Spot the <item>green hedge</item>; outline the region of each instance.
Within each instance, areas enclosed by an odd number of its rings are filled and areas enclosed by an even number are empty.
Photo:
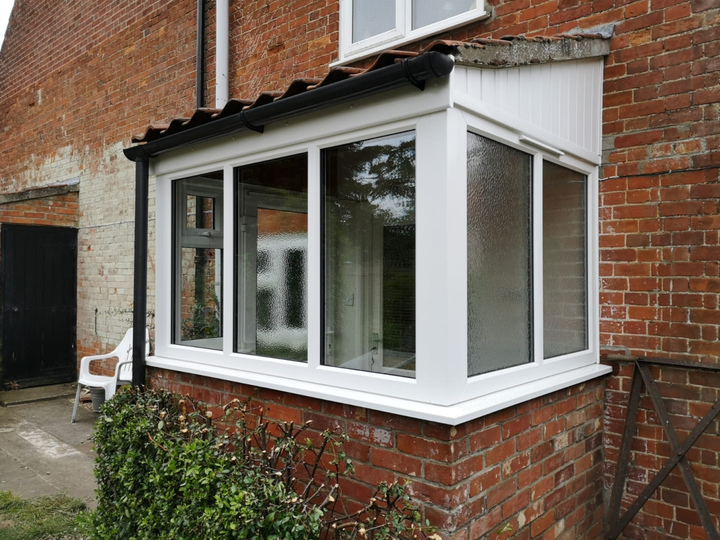
[[[410,504],[403,485],[380,485],[373,497],[362,510],[348,515],[339,504],[339,482],[341,477],[352,472],[352,464],[341,449],[347,435],[311,432],[309,423],[301,426],[266,421],[261,408],[234,400],[226,409],[222,419],[212,419],[212,413],[188,399],[160,390],[127,389],[105,404],[95,431],[98,508],[90,517],[95,539],[189,539],[218,539],[306,540],[321,538],[351,539],[438,538],[427,524],[420,525],[420,513]]]

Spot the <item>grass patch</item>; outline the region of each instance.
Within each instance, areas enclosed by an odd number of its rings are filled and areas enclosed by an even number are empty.
[[[81,540],[88,537],[82,533],[82,528],[79,519],[87,509],[83,502],[64,496],[45,497],[32,499],[22,499],[8,492],[0,492],[0,540]]]

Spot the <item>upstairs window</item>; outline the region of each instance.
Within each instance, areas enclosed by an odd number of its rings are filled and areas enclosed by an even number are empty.
[[[344,61],[362,57],[386,48],[426,37],[486,16],[483,0],[341,0],[341,41],[340,60]]]

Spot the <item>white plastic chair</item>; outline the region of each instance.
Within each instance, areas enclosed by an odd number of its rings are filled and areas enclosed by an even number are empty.
[[[132,383],[132,365],[133,331],[131,327],[126,333],[119,345],[111,353],[83,357],[81,361],[79,377],[71,423],[75,422],[82,387],[104,388],[105,399],[109,400],[114,396],[117,386],[122,383]],[[108,359],[118,357],[118,362],[113,376],[94,375],[90,373],[90,363],[96,360]],[[146,327],[145,340],[145,355],[149,355],[149,332]]]

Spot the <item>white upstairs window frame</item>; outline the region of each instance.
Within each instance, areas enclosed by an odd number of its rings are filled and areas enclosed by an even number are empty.
[[[413,0],[384,0],[389,4],[394,4],[395,26],[385,31],[373,36],[355,41],[353,34],[353,3],[359,0],[340,0],[340,22],[339,59],[337,63],[343,63],[363,58],[388,48],[405,44],[479,20],[490,17],[485,8],[484,0],[475,0],[475,6],[466,11],[418,28],[413,28]]]

